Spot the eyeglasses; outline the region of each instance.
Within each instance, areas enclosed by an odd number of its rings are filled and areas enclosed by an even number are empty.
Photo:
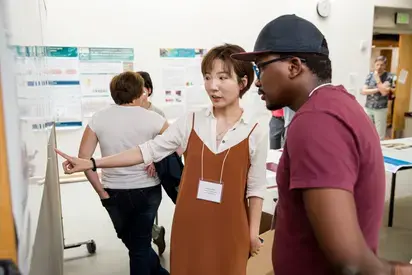
[[[256,75],[257,79],[260,79],[260,74],[263,69],[268,65],[272,63],[284,60],[291,58],[293,58],[293,56],[285,56],[281,57],[266,61],[258,64],[254,64],[253,67],[254,70]],[[302,58],[298,58],[302,61],[300,62],[306,62],[306,60]]]

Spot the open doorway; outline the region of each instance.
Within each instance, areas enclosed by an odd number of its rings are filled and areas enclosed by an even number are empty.
[[[378,123],[374,120],[375,125],[382,139],[408,137],[406,129],[405,118],[406,113],[412,111],[412,48],[412,10],[380,7],[375,7],[373,38],[370,62],[370,69],[369,78],[372,74],[372,81],[376,87],[377,82],[386,83],[389,87],[384,93],[380,91],[375,94],[366,95],[366,110],[370,115],[372,119],[374,117],[378,118]],[[379,68],[379,63],[384,63],[383,68]],[[365,76],[365,82],[367,82],[367,77]]]
[[[370,63],[370,70],[372,73],[375,69],[375,64],[379,57],[384,57],[386,61],[386,74],[391,74],[384,78],[391,78],[392,84],[391,90],[388,95],[388,99],[386,121],[386,128],[385,137],[390,139],[392,131],[392,125],[394,110],[394,105],[396,98],[396,85],[397,75],[399,60],[399,34],[374,34],[373,37],[371,54]]]

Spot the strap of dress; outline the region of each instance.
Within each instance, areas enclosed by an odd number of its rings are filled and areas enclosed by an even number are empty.
[[[192,130],[194,130],[195,114],[195,112],[193,112],[192,126]]]
[[[248,136],[248,139],[252,133],[258,124],[259,123],[256,123],[250,132]]]

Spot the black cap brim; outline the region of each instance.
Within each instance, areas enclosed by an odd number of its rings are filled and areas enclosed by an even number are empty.
[[[256,59],[260,56],[271,53],[271,51],[258,51],[254,52],[248,52],[236,53],[231,55],[231,58],[238,60],[252,62],[256,61]]]

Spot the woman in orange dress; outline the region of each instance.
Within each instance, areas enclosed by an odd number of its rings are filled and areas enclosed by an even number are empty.
[[[257,254],[262,244],[258,238],[263,198],[266,188],[266,159],[268,147],[268,130],[266,124],[260,125],[255,117],[240,107],[240,99],[253,83],[254,73],[252,64],[235,61],[229,57],[233,54],[245,51],[240,46],[226,44],[210,50],[202,60],[202,71],[206,91],[212,103],[210,107],[186,115],[179,119],[162,134],[152,140],[125,152],[100,159],[77,159],[56,150],[66,160],[63,164],[66,173],[72,173],[89,169],[126,166],[157,161],[174,152],[180,145],[185,151],[185,166],[179,190],[171,233],[171,275],[245,275],[248,258]]]

